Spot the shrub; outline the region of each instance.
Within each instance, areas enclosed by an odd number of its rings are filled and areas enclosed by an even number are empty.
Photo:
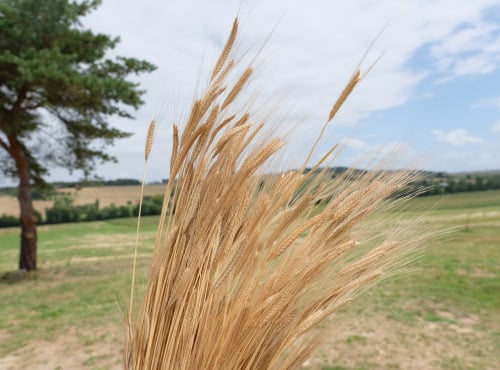
[[[20,225],[20,223],[19,218],[14,216],[2,214],[0,217],[0,227],[16,227]]]

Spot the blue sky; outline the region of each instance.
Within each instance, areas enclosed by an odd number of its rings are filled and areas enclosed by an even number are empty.
[[[160,122],[148,172],[150,181],[167,178],[172,122],[182,123],[192,99],[196,86],[201,85],[225,40],[235,15],[241,19],[240,49],[254,55],[273,32],[260,55],[259,70],[252,87],[265,97],[270,97],[288,115],[284,127],[295,127],[281,165],[294,167],[303,158],[335,100],[371,42],[383,27],[387,26],[362,64],[364,71],[382,54],[382,58],[358,87],[327,133],[318,150],[318,156],[334,143],[344,144],[343,154],[336,164],[347,165],[386,146],[404,146],[410,159],[423,157],[421,168],[442,171],[474,171],[500,168],[500,0],[457,1],[453,0],[340,0],[336,1],[274,0],[209,1],[193,0],[104,0],[102,5],[84,21],[84,25],[94,30],[122,37],[115,53],[147,59],[158,66],[157,72],[137,79],[147,91],[145,105],[136,114],[136,120],[111,119],[112,124],[135,133],[132,138],[120,141],[111,151],[119,158],[119,163],[100,166],[97,173],[106,178],[128,177],[139,178],[142,172],[143,146],[149,120],[154,117]],[[53,170],[50,179],[70,179],[65,171]]]

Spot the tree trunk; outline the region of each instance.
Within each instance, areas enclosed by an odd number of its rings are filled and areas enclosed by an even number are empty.
[[[20,209],[21,239],[19,269],[30,271],[36,270],[37,266],[37,233],[36,216],[32,201],[31,186],[31,180],[29,164],[25,154],[19,142],[14,138],[9,138],[11,146],[11,154],[15,161],[18,174],[20,181],[18,191],[18,197]]]
[[[37,234],[36,215],[34,211],[32,200],[30,178],[28,173],[27,177],[21,176],[20,180],[18,197],[20,206],[21,239],[21,243],[19,265],[19,269],[24,269],[28,271],[36,270],[37,266]]]

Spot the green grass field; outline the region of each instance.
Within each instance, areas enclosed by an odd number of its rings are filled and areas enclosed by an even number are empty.
[[[447,231],[433,240],[414,263],[412,272],[395,276],[360,296],[357,301],[333,318],[331,338],[317,357],[307,363],[305,368],[344,369],[494,369],[500,362],[500,191],[491,191],[414,199],[400,212],[404,218],[416,218],[433,206],[434,211],[424,213],[424,222],[435,229]],[[39,272],[27,279],[18,279],[14,271],[18,265],[18,229],[0,229],[0,303],[0,369],[34,368],[39,369],[120,369],[124,328],[123,313],[128,304],[131,270],[131,256],[135,234],[135,219],[120,219],[103,222],[59,225],[41,227],[39,231]],[[140,241],[139,283],[145,281],[157,218],[145,218]]]

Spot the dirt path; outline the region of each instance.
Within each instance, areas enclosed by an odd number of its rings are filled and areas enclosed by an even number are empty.
[[[306,369],[320,369],[324,366],[330,366],[337,369],[401,369],[415,370],[428,369],[494,369],[500,357],[495,357],[493,344],[478,329],[480,325],[478,317],[456,317],[444,311],[438,313],[446,320],[442,322],[420,321],[408,324],[373,315],[350,318],[345,314],[341,314],[333,321],[338,323],[332,337],[315,357],[304,364]],[[21,349],[0,359],[0,369],[9,370],[33,369],[40,370],[69,369],[103,369],[114,370],[122,369],[122,328],[118,325],[95,328],[93,333],[74,328],[52,341],[34,341]]]
[[[0,370],[20,370],[24,369],[43,370],[58,370],[101,369],[116,370],[123,369],[122,362],[122,352],[123,344],[121,336],[121,327],[111,326],[96,328],[94,332],[83,331],[82,329],[72,328],[52,341],[40,340],[33,341],[24,347],[0,359]]]

